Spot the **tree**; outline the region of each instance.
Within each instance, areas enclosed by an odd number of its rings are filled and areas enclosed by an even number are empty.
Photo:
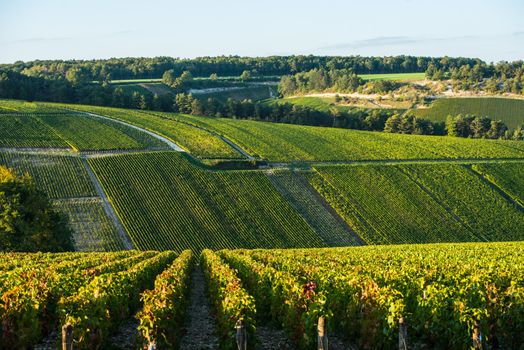
[[[472,121],[470,125],[470,132],[472,137],[477,138],[481,138],[485,136],[490,128],[491,124],[490,125],[491,121],[489,118],[483,117],[475,117]]]
[[[469,121],[471,118],[467,116],[465,117],[460,114],[454,117],[449,114],[446,121],[446,128],[448,136],[461,137],[468,137],[470,134]]]
[[[74,87],[85,84],[89,81],[89,77],[88,76],[84,71],[84,70],[78,67],[73,67],[75,68],[72,68],[67,71],[65,76],[66,80],[70,82]]]
[[[393,115],[387,119],[384,128],[384,132],[393,133],[398,133],[401,121],[401,117],[397,114],[395,114]]]
[[[506,133],[507,129],[506,125],[501,121],[493,121],[495,120],[491,121],[491,126],[487,133],[487,137],[491,139],[498,139],[504,137],[505,133]]]
[[[297,89],[297,85],[294,76],[291,76],[287,75],[282,77],[278,86],[278,91],[280,95],[285,96],[289,96],[293,95],[296,91]]]
[[[212,73],[210,76],[210,80],[213,81],[217,81],[218,79],[218,75],[216,73]]]
[[[520,125],[513,133],[512,138],[513,140],[524,141],[524,124],[522,125]]]
[[[175,79],[176,79],[175,74],[173,69],[171,69],[164,72],[162,78],[162,82],[167,85],[170,86],[174,83]]]
[[[69,251],[73,250],[72,234],[67,222],[66,217],[55,211],[46,195],[37,189],[30,175],[18,176],[10,169],[0,166],[0,250],[7,251],[26,251],[30,252],[41,251]]]
[[[251,74],[250,71],[246,70],[244,70],[240,76],[240,78],[242,81],[246,81],[250,79],[251,78]]]

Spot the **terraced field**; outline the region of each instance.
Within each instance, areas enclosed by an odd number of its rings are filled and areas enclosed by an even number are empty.
[[[206,171],[192,164],[182,155],[172,152],[158,152],[88,159],[89,163],[95,171],[130,236],[138,249],[169,249],[180,251],[186,249],[252,247],[320,247],[326,245],[271,184],[263,173],[243,171],[219,172]]]
[[[511,130],[516,128],[524,123],[524,99],[497,98],[489,97],[487,98],[444,98],[435,100],[428,108],[411,110],[411,112],[417,116],[426,119],[436,121],[445,121],[448,115],[466,114],[489,117],[494,120],[502,120]]]

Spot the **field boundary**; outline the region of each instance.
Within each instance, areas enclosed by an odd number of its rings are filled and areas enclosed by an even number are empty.
[[[134,245],[131,239],[127,233],[119,217],[106,194],[98,178],[94,172],[91,168],[86,158],[82,157],[81,159],[92,182],[98,194],[101,199],[101,203],[108,217],[113,223],[121,239],[124,246],[128,251],[134,249]]]

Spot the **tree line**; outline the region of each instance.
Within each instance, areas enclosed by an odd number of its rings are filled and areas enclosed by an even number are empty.
[[[503,93],[524,94],[524,61],[491,63],[487,65],[485,62],[479,61],[473,64],[471,62],[458,66],[454,65],[450,65],[444,62],[431,62],[425,72],[427,78],[433,80],[451,80],[453,88],[459,90],[485,91],[491,93]]]
[[[459,67],[466,64],[473,65],[480,60],[468,58],[449,58],[419,57],[402,55],[398,56],[373,57],[353,56],[332,56],[295,55],[289,56],[252,57],[229,56],[203,57],[190,59],[167,57],[141,58],[117,58],[94,60],[38,60],[27,62],[19,61],[12,64],[6,64],[0,65],[0,69],[16,72],[29,76],[50,79],[64,79],[70,70],[75,70],[83,75],[90,81],[103,81],[129,79],[142,79],[161,78],[165,71],[172,70],[178,77],[185,71],[189,71],[194,77],[207,77],[214,73],[220,76],[239,76],[245,71],[251,72],[252,75],[279,76],[309,71],[315,68],[321,68],[329,70],[350,69],[358,74],[423,72],[427,70],[430,63],[438,64],[445,59],[448,67]]]
[[[423,119],[408,113],[402,114],[394,114],[386,120],[384,127],[384,132],[407,134],[432,135],[445,135],[455,137],[492,139],[524,140],[524,124],[513,131],[510,131],[506,125],[500,120],[493,120],[487,117],[471,115],[448,115],[445,122],[436,122]]]
[[[384,94],[393,91],[400,87],[403,83],[387,80],[382,80],[366,81],[359,77],[353,69],[333,69],[315,68],[309,71],[297,73],[293,75],[288,75],[282,76],[279,85],[279,93],[284,96],[289,96],[311,92],[334,91],[344,93],[359,92]]]

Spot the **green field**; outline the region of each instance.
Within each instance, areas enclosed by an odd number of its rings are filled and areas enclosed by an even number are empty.
[[[69,148],[69,145],[57,135],[54,130],[42,122],[32,114],[0,114],[0,147],[44,148]]]
[[[445,121],[448,115],[466,114],[489,117],[490,119],[503,121],[511,130],[516,128],[524,123],[524,100],[520,99],[502,98],[489,97],[483,98],[442,98],[434,101],[429,108],[417,109],[409,111],[417,116],[426,119],[436,121]]]
[[[127,127],[106,121],[101,121],[93,117],[76,114],[72,114],[44,115],[37,116],[37,118],[54,130],[61,138],[76,149],[84,151],[95,150],[128,149],[143,149],[163,146],[156,139]]]
[[[307,175],[310,182],[326,199],[367,244],[402,243],[420,243],[450,241],[504,241],[524,239],[524,207],[507,198],[489,184],[484,178],[480,177],[466,165],[438,164],[419,164],[415,165],[387,166],[333,167],[315,167],[316,172]],[[522,186],[524,181],[520,180],[518,184],[510,187]],[[507,165],[497,164],[502,170]],[[508,171],[513,170],[513,165],[509,165]]]
[[[386,133],[343,129],[303,126],[256,121],[198,117],[185,115],[162,113],[167,117],[193,124],[227,137],[253,156],[272,161],[333,161],[415,159],[457,159],[480,158],[524,158],[524,144],[516,141],[482,140],[448,137],[392,134]]]
[[[163,118],[161,112],[150,113],[146,113],[135,110],[131,110],[103,107],[76,105],[66,105],[67,107],[76,109],[76,110],[89,112],[109,117],[135,125],[163,136],[171,140],[197,157],[206,158],[239,158],[240,154],[233,149],[221,139],[205,131],[175,120]]]
[[[499,164],[478,164],[473,166],[473,170],[481,174],[497,188],[501,189],[504,193],[524,207],[524,181],[523,177],[524,171],[524,163],[515,163],[513,164],[504,164],[504,166],[500,166]]]
[[[324,246],[323,242],[290,205],[274,188],[263,173],[242,171],[218,172],[206,171],[190,163],[185,157],[173,152],[160,152],[89,159],[89,163],[94,169],[131,238],[139,249],[170,249],[180,251],[187,248],[198,249],[205,248],[268,247]]]
[[[406,81],[414,81],[425,80],[425,72],[419,73],[401,73],[379,74],[363,74],[359,75],[362,79],[367,80],[383,80]]]
[[[50,155],[42,154],[30,154],[6,152],[0,152],[0,164],[16,170],[17,173],[22,174],[26,173],[30,174],[39,189],[43,191],[52,199],[59,199],[96,196],[96,192],[94,187],[90,180],[86,170],[79,158],[71,156]]]

